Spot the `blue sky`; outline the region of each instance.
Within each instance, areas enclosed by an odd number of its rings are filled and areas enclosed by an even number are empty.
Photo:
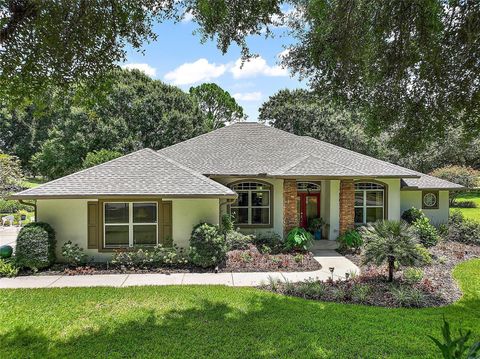
[[[244,109],[249,121],[257,121],[259,106],[280,89],[306,87],[305,83],[291,77],[288,70],[279,66],[279,55],[292,40],[285,34],[285,30],[281,28],[274,29],[275,37],[266,39],[262,36],[248,38],[249,49],[260,56],[245,64],[243,69],[240,68],[240,49],[234,44],[224,56],[216,47],[216,43],[211,41],[201,44],[200,36],[191,34],[197,26],[193,21],[185,20],[176,24],[169,22],[155,25],[154,30],[158,36],[157,41],[144,45],[143,53],[132,50],[127,50],[127,61],[122,66],[139,68],[152,77],[177,86],[186,91],[192,86],[196,86],[204,82],[214,82],[230,93]]]

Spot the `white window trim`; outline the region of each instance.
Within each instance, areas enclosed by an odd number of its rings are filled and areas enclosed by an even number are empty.
[[[241,226],[271,226],[271,193],[270,189],[245,189],[240,190],[235,190],[238,194],[243,193],[248,193],[248,206],[240,206],[230,205],[230,214],[232,209],[247,209],[248,213],[248,223],[236,223],[236,225]],[[268,192],[269,206],[252,206],[252,192]],[[263,208],[268,209],[268,223],[252,223],[252,214],[253,210],[258,208]]]
[[[385,190],[384,188],[380,188],[378,189],[356,189],[354,190],[355,194],[359,192],[363,192],[363,202],[362,206],[357,206],[359,205],[354,204],[354,208],[362,208],[363,210],[363,219],[362,217],[363,222],[355,222],[356,225],[360,225],[365,224],[368,222],[366,221],[367,215],[367,208],[382,208],[382,218],[386,217],[385,216]],[[381,206],[377,205],[367,205],[367,201],[366,198],[367,192],[378,192],[381,191],[382,193],[383,202]]]
[[[157,202],[147,201],[135,201],[131,202],[103,202],[103,242],[104,248],[127,248],[123,245],[106,245],[106,226],[129,226],[129,243],[128,248],[134,248],[133,237],[133,225],[137,226],[150,225],[150,226],[155,225],[156,229],[155,231],[156,241],[154,246],[158,244],[158,221],[159,211]],[[113,204],[116,203],[127,203],[129,207],[129,223],[106,223],[105,219],[106,205],[109,204]],[[154,204],[156,208],[156,223],[133,223],[133,204],[139,203],[145,203]],[[153,246],[151,245],[143,245],[146,246]]]

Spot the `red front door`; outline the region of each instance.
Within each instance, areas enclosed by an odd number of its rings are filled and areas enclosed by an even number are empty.
[[[308,221],[311,219],[320,217],[320,193],[303,193],[299,192],[297,199],[297,206],[298,222],[300,227],[307,228],[308,226]]]

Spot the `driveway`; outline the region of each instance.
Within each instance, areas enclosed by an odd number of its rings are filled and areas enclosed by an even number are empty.
[[[15,247],[17,235],[20,230],[20,227],[15,227],[5,226],[7,227],[0,226],[0,246],[8,244],[9,245],[13,247]]]

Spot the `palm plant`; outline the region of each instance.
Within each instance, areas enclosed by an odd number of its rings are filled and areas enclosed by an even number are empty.
[[[364,240],[364,256],[363,261],[365,264],[372,263],[379,266],[387,262],[389,271],[388,278],[389,282],[393,281],[393,275],[395,262],[401,265],[408,266],[414,265],[422,260],[416,248],[418,241],[414,229],[405,222],[401,221],[378,221],[363,228],[362,233],[362,237]]]

